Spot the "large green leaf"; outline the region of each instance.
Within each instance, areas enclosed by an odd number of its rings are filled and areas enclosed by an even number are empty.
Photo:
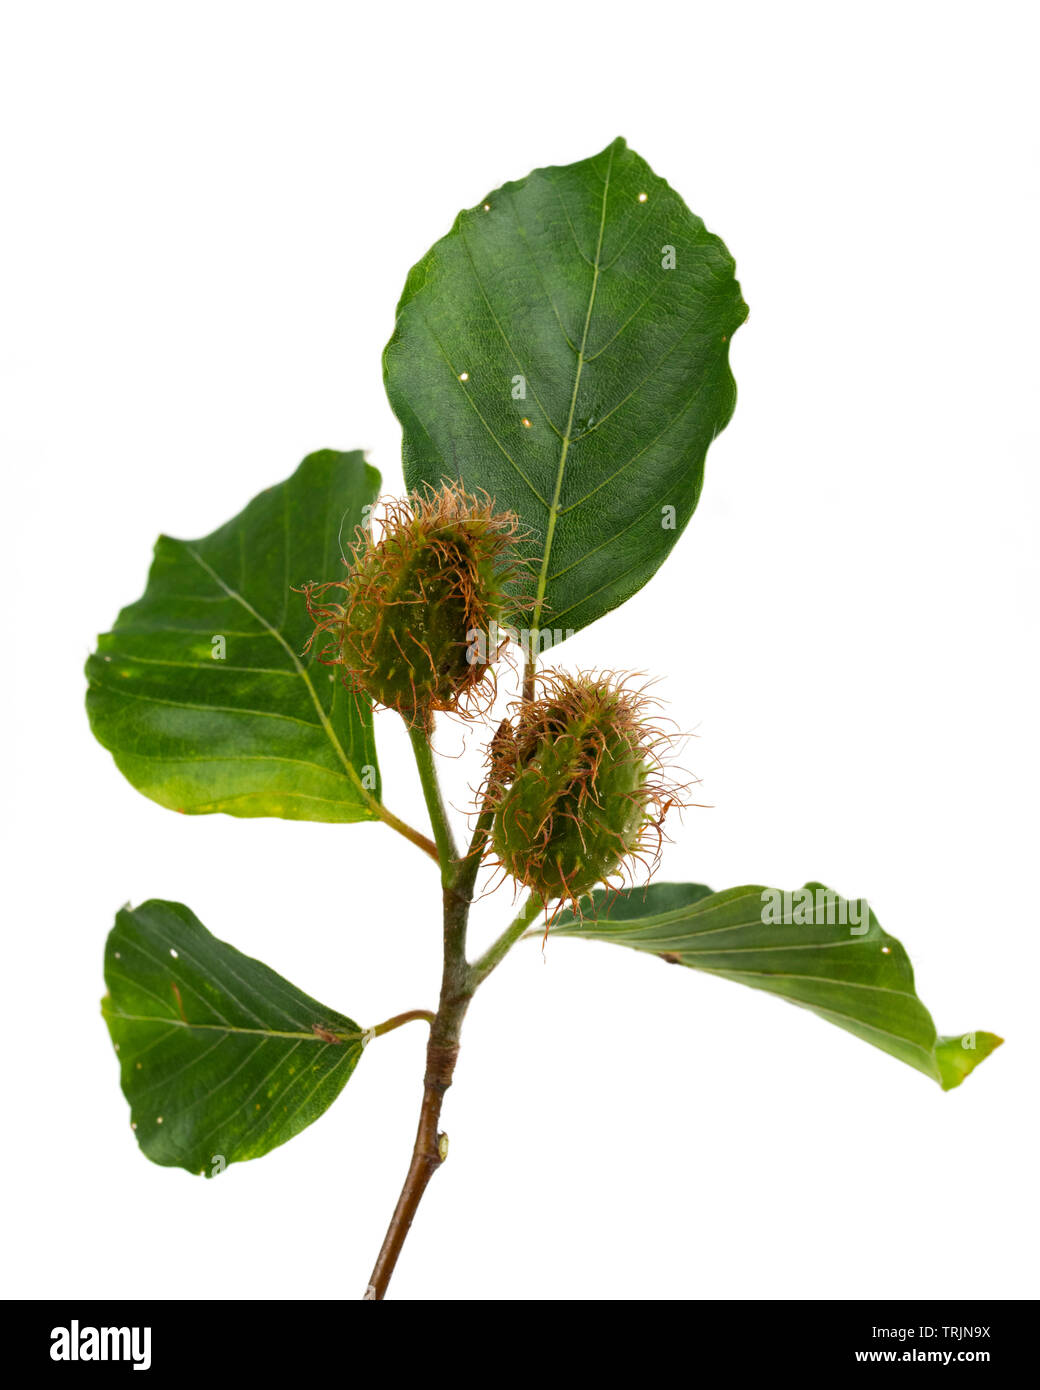
[[[378,813],[379,787],[369,702],[347,691],[331,672],[302,654],[311,626],[303,597],[291,589],[305,582],[336,578],[343,573],[341,549],[378,493],[379,477],[360,454],[325,450],[306,457],[289,480],[260,493],[236,518],[200,541],[159,538],[144,597],[123,610],[87,664],[87,705],[93,731],[133,785],[158,803],[180,811],[342,822],[369,819]]]
[[[619,138],[598,156],[569,166],[544,168],[504,186],[465,212],[408,275],[383,363],[389,402],[402,423],[405,476],[410,488],[456,475],[518,514],[533,538],[527,626],[542,630],[540,647],[590,623],[634,594],[660,566],[697,505],[707,448],[732,415],[736,392],[728,361],[729,339],[747,315],[730,254],[666,183]]]
[[[120,910],[107,942],[105,961],[106,996],[101,1008],[120,1061],[122,1088],[131,1108],[131,1121],[144,1154],[154,1162],[216,1177],[228,1163],[259,1157],[296,1135],[328,1109],[352,1074],[364,1046],[359,1024],[312,999],[266,966],[212,936],[188,908],[179,903],[151,900],[134,910]]]
[[[615,893],[595,893],[592,911],[581,921],[568,911],[553,926],[552,933],[622,944],[698,970],[770,992],[811,1011],[923,1072],[947,1090],[956,1086],[1003,1040],[985,1031],[939,1037],[931,1017],[915,993],[912,966],[901,943],[882,929],[867,905],[843,899],[819,883],[810,883],[783,902],[775,891],[749,885],[714,894],[702,885],[662,884]]]

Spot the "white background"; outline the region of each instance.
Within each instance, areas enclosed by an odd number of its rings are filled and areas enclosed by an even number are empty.
[[[386,829],[175,816],[135,794],[87,731],[81,668],[97,634],[142,590],[155,535],[203,536],[317,447],[363,448],[397,490],[400,431],[383,397],[379,360],[406,271],[467,205],[533,167],[585,158],[622,133],[730,245],[752,314],[732,345],[740,398],[734,421],[710,451],[703,502],[677,549],[649,588],[561,649],[560,661],[658,672],[674,718],[699,734],[685,756],[713,809],[689,811],[667,851],[662,879],[796,886],[813,876],[869,901],[907,947],[940,1032],[993,1029],[1008,1043],[955,1093],[808,1014],[758,993],[607,947],[567,941],[520,947],[473,1006],[444,1120],[452,1152],[423,1206],[390,1292],[409,1299],[1035,1296],[1037,899],[1036,361],[1038,206],[1031,6],[1006,4],[519,5],[6,4],[1,35],[4,541],[6,831],[4,1263],[13,1296],[295,1297],[360,1295],[404,1173],[417,1111],[425,1029],[407,1027],[373,1046],[334,1109],[290,1145],[209,1182],[151,1165],[136,1151],[99,1007],[103,940],[119,904],[158,895],[186,901],[212,930],[363,1023],[435,1001],[439,939],[434,868]],[[386,802],[416,822],[424,814],[397,717],[379,717]],[[453,801],[465,805],[481,756],[471,734],[465,758],[446,764]],[[508,920],[508,891],[479,908],[474,935],[484,942]]]

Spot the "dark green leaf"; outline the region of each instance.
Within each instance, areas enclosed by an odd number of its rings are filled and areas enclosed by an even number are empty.
[[[180,811],[342,822],[372,818],[380,796],[369,701],[346,691],[333,673],[302,653],[311,628],[303,597],[291,589],[308,581],[335,579],[343,573],[341,551],[379,491],[379,473],[366,465],[362,454],[327,450],[307,456],[290,479],[261,493],[234,519],[201,541],[159,538],[144,597],[123,610],[88,664],[88,711],[94,733],[134,787],[161,804]]]
[[[312,999],[266,966],[212,936],[187,907],[178,903],[153,900],[119,913],[106,945],[105,978],[108,991],[101,1008],[120,1061],[122,1088],[131,1108],[131,1121],[144,1154],[153,1162],[215,1177],[227,1164],[261,1156],[301,1132],[331,1105],[351,1075],[363,1050],[360,1025]]]
[[[729,339],[747,315],[729,253],[668,185],[619,139],[596,157],[569,166],[541,169],[498,190],[458,217],[451,231],[410,271],[384,358],[385,382],[392,407],[402,423],[405,472],[409,488],[455,475],[519,515],[533,539],[526,626],[553,629],[553,641],[590,623],[634,594],[660,566],[697,505],[707,448],[732,415],[736,391],[728,363]]]
[[[923,1072],[947,1090],[956,1086],[1003,1041],[985,1031],[938,1037],[932,1018],[915,993],[912,965],[901,943],[883,931],[867,905],[841,898],[820,884],[811,883],[784,902],[779,892],[752,885],[715,893],[700,885],[663,884],[611,894],[595,893],[592,911],[580,922],[569,912],[562,915],[551,932],[625,945],[701,971],[765,990],[811,1011]]]

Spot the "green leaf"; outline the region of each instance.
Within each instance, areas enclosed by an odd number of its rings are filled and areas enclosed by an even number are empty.
[[[341,550],[379,490],[379,475],[360,454],[325,450],[306,457],[290,479],[259,494],[237,517],[200,541],[159,538],[144,597],[123,610],[87,664],[87,707],[93,731],[133,786],[161,805],[191,814],[214,812],[336,822],[367,820],[378,814],[380,792],[369,701],[347,692],[333,673],[302,653],[312,627],[303,597],[291,589],[306,582],[337,578],[343,571]]]
[[[666,183],[619,138],[598,156],[569,166],[541,169],[490,194],[460,216],[408,276],[383,362],[387,396],[403,427],[404,475],[410,488],[460,475],[470,490],[483,489],[520,517],[533,538],[525,623],[542,629],[541,649],[590,623],[633,595],[661,565],[698,504],[706,450],[733,413],[736,392],[728,361],[729,339],[747,315],[730,254]]]
[[[229,1163],[259,1157],[301,1132],[332,1104],[351,1075],[363,1050],[363,1035],[359,1024],[312,999],[266,966],[212,936],[185,905],[153,899],[136,908],[120,910],[106,945],[104,1017],[120,1061],[122,1089],[131,1107],[131,1120],[143,1153],[154,1162],[214,1177]]]
[[[701,885],[662,884],[614,893],[595,893],[592,913],[582,921],[565,912],[551,930],[555,934],[611,942],[660,956],[669,961],[771,992],[818,1015],[923,1072],[947,1090],[956,1086],[1003,1041],[989,1032],[938,1036],[932,1018],[915,993],[912,966],[901,943],[882,929],[866,903],[843,899],[819,883],[810,883],[786,900],[778,891],[750,885],[715,893]]]

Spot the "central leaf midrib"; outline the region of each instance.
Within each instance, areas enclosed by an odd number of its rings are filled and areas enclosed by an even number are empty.
[[[562,439],[554,492],[548,518],[544,550],[536,593],[531,625],[536,633],[539,629],[547,586],[549,565],[567,458],[584,361],[584,356],[598,285],[608,194],[612,169],[613,151],[611,146],[608,158],[608,165],[604,181],[600,219],[595,256],[592,263],[593,273],[581,342],[578,350],[575,377],[566,425]]]
[[[214,1031],[226,1034],[237,1034],[315,1042],[329,1045],[329,1039],[313,1032],[295,1032],[264,1028],[252,1028],[220,1023],[194,1023],[167,1016],[139,1016],[108,1010],[107,1017],[130,1022],[151,1023],[197,1031]],[[360,1033],[333,1033],[338,1043],[360,1041],[364,1034]]]

